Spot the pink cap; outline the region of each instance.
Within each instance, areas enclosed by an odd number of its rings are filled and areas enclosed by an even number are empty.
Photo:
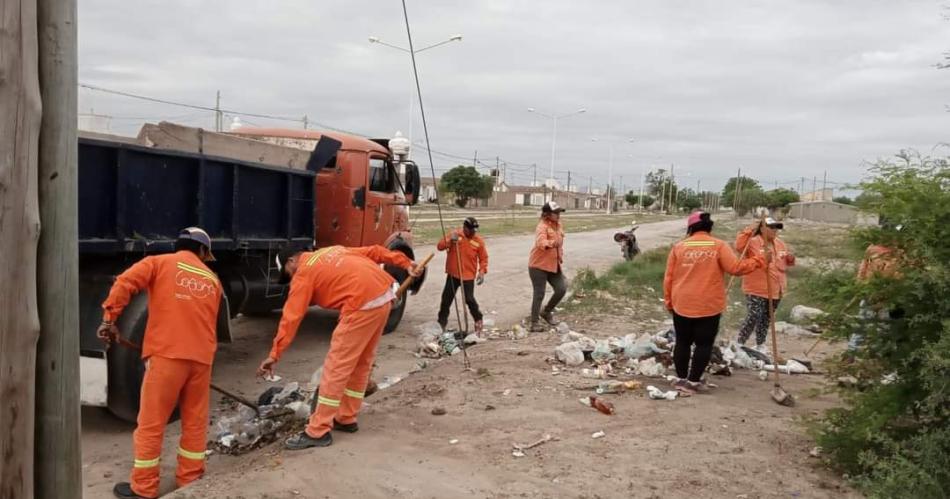
[[[692,225],[701,221],[701,215],[705,212],[701,211],[695,211],[689,215],[687,222],[687,227],[692,226]]]

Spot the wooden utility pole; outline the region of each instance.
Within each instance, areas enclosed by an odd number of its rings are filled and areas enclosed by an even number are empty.
[[[78,251],[78,194],[77,101],[78,69],[76,0],[37,0],[39,47],[39,77],[43,105],[38,158],[38,193],[41,228],[37,257],[38,305],[40,328],[36,362],[36,407],[34,488],[37,498],[81,499],[82,495],[80,437]]]
[[[34,498],[34,433],[36,344],[39,333],[37,305],[36,257],[40,226],[38,199],[38,148],[41,118],[41,101],[38,70],[37,0],[4,0],[0,15],[0,105],[4,115],[0,121],[0,277],[3,283],[0,287],[0,392],[2,399],[0,410],[0,498],[30,499]]]

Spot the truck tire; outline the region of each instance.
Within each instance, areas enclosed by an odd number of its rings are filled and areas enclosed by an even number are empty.
[[[393,307],[391,310],[389,317],[384,328],[383,335],[393,332],[397,328],[403,317],[408,299],[408,294],[401,299],[394,302]]]

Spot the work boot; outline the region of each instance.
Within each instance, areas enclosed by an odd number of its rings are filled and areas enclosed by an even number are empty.
[[[532,321],[529,328],[529,331],[535,333],[540,332],[544,332],[548,331],[548,328],[536,321]]]
[[[313,447],[326,447],[332,444],[332,436],[329,431],[320,437],[316,438],[309,436],[306,432],[302,432],[285,440],[285,448],[289,450],[301,450]]]
[[[702,381],[695,382],[691,381],[687,381],[687,385],[688,389],[692,390],[694,393],[705,394],[709,393],[711,389],[709,385]]]
[[[554,317],[553,311],[548,310],[541,313],[540,317],[551,326],[556,326],[560,322]]]
[[[144,496],[140,496],[133,491],[129,482],[120,482],[115,484],[113,491],[115,497],[126,499],[155,499]]]
[[[359,429],[357,422],[347,424],[341,423],[334,419],[333,424],[333,431],[340,431],[348,433],[356,433]]]
[[[474,331],[476,335],[481,336],[481,334],[483,330],[483,320],[478,320],[474,322]]]

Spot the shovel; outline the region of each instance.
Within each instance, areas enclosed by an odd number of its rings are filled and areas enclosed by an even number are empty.
[[[772,252],[771,243],[766,241],[764,246],[766,263],[766,286],[771,339],[772,343],[773,362],[775,366],[774,373],[774,386],[770,394],[773,400],[780,405],[789,406],[793,406],[796,400],[781,387],[778,363],[779,355],[778,356],[777,337],[775,327],[775,322],[773,302],[771,298],[771,281],[768,269],[772,260]],[[764,225],[765,221],[763,216],[762,225]]]

